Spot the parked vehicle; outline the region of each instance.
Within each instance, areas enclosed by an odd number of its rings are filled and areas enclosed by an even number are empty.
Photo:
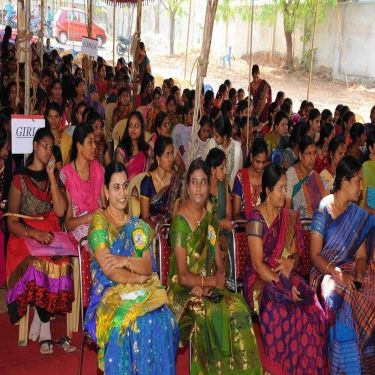
[[[53,37],[61,44],[66,44],[68,40],[81,41],[83,36],[88,37],[87,23],[88,24],[86,11],[75,8],[72,9],[68,8],[60,8],[57,12],[54,19]],[[107,37],[104,29],[93,22],[92,27],[92,37],[97,39],[99,47],[106,43]]]
[[[118,42],[116,48],[117,54],[120,56],[122,56],[129,51],[132,40],[132,37],[117,36],[119,37],[117,38]]]

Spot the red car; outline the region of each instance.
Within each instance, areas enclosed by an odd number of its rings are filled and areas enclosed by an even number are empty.
[[[55,16],[54,21],[53,36],[58,42],[62,44],[66,44],[68,40],[81,41],[83,36],[88,36],[87,23],[87,14],[82,10],[78,9],[60,8],[57,12]],[[92,37],[98,39],[98,43],[99,47],[106,43],[107,37],[104,29],[99,26],[93,22],[92,29]]]

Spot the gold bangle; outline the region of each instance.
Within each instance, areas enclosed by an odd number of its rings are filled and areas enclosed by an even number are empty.
[[[204,278],[202,274],[201,276],[201,284],[202,290],[204,287]]]
[[[327,272],[329,268],[329,267],[332,263],[333,262],[329,262],[326,267],[325,272],[326,275],[327,273]]]
[[[27,237],[28,239],[29,235],[27,228],[27,225],[25,225],[25,237]]]

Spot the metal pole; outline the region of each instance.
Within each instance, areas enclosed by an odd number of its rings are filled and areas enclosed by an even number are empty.
[[[31,110],[30,101],[30,85],[31,77],[30,73],[31,65],[31,52],[30,41],[28,36],[30,32],[30,23],[29,21],[31,12],[30,5],[30,0],[25,0],[25,5],[24,12],[25,10],[26,23],[25,27],[26,31],[26,44],[25,75],[25,96],[24,111],[25,115],[30,114],[30,108]]]
[[[186,46],[185,57],[184,74],[184,80],[186,80],[187,61],[188,51],[189,42],[190,32],[190,24],[191,14],[192,4],[192,0],[190,0],[189,3],[189,8],[188,25],[187,37]]]
[[[113,4],[113,56],[112,54],[113,60],[113,70],[115,67],[115,39],[116,31],[115,33],[116,27],[116,0],[115,0]]]
[[[250,45],[249,66],[249,79],[248,100],[247,121],[246,145],[246,157],[245,155],[246,158],[249,152],[249,122],[251,94],[250,93],[251,72],[252,68],[252,60],[253,40],[253,30],[254,10],[254,0],[252,0],[251,9],[251,24]]]
[[[341,20],[338,0],[336,3],[336,9],[338,24],[339,36],[340,38],[341,52],[344,65],[344,72],[346,84],[347,89],[349,87],[348,80],[347,72],[346,61],[344,50],[343,38],[342,31]]]
[[[315,35],[317,20],[317,16],[318,10],[319,0],[316,0],[315,12],[314,19],[313,33],[312,37],[311,46],[310,64],[310,68],[308,81],[307,96],[307,100],[309,100],[310,94],[310,90],[312,75],[313,65],[314,49]]]

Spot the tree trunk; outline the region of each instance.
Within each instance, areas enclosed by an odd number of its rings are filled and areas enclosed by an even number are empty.
[[[226,22],[225,25],[225,48],[227,52],[228,49],[228,36],[229,22]]]
[[[160,0],[158,0],[156,5],[155,14],[155,34],[159,34],[160,32]]]
[[[286,68],[288,69],[292,69],[293,67],[293,49],[292,34],[290,31],[284,30],[284,31],[286,42],[287,51],[286,56]]]
[[[175,13],[170,13],[170,56],[173,56],[174,54],[174,47],[175,29]]]

